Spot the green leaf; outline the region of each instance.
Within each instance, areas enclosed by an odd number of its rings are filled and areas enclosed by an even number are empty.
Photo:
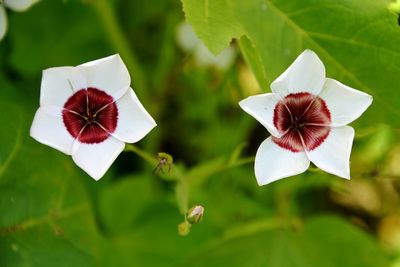
[[[55,266],[68,267],[72,266],[77,267],[81,267],[94,266],[93,258],[84,251],[78,248],[66,238],[60,235],[58,237],[51,228],[41,226],[31,230],[17,233],[11,236],[2,237],[0,240],[0,251],[2,251],[0,261],[1,266],[30,266],[34,267]]]
[[[226,159],[220,157],[205,162],[194,167],[189,170],[185,176],[188,182],[192,187],[197,186],[199,186],[205,182],[211,176],[217,173],[220,169],[224,167],[226,163]]]
[[[6,58],[10,60],[11,66],[23,76],[39,76],[42,70],[51,67],[56,66],[77,65],[90,60],[104,56],[104,51],[108,49],[108,54],[111,54],[108,43],[104,41],[105,36],[94,13],[85,5],[76,1],[41,1],[26,12],[20,13],[11,13],[9,19],[10,31],[7,36],[12,42],[13,48]]]
[[[251,235],[243,236],[241,231],[239,236],[215,244],[187,259],[182,266],[213,266],[270,267],[307,267],[311,266],[330,267],[342,266],[351,267],[388,267],[387,259],[374,242],[367,234],[341,219],[329,216],[315,218],[307,221],[302,229],[295,231],[291,229],[281,229],[271,230],[271,224],[266,224],[265,230],[253,231]],[[276,228],[282,227],[282,223],[276,225]]]
[[[206,44],[210,51],[216,55],[220,53],[223,49],[227,47],[230,42],[233,38],[238,38],[245,33],[240,22],[236,20],[234,11],[228,0],[223,0],[213,1],[205,0],[200,1],[192,0],[190,1],[183,1],[183,8],[187,19],[194,27],[196,33]]]
[[[393,139],[393,132],[391,128],[387,125],[378,125],[373,128],[377,131],[372,134],[358,151],[356,155],[359,157],[361,162],[365,164],[369,164],[374,163],[382,159],[389,151],[392,147]]]
[[[7,131],[0,131],[0,138],[4,144],[0,149],[0,249],[1,253],[0,266],[54,266],[55,262],[61,266],[90,266],[96,260],[95,256],[98,244],[101,241],[96,229],[90,203],[82,183],[83,179],[90,179],[75,167],[70,158],[53,149],[38,143],[29,136],[29,129],[31,118],[27,119],[23,100],[12,105],[5,103],[2,98],[0,102],[0,124],[4,126]]]
[[[145,176],[134,178],[130,177],[113,184],[103,190],[100,195],[99,204],[99,210],[102,221],[107,230],[116,233],[123,233],[130,229],[134,225],[135,221],[149,204],[153,202],[156,194],[151,186],[150,179],[152,177]]]
[[[227,46],[232,38],[238,38],[244,35],[253,43],[252,47],[242,39],[240,43],[245,55],[261,85],[271,82],[290,65],[293,60],[305,49],[309,48],[315,51],[325,63],[327,70],[327,76],[341,81],[351,86],[364,91],[373,95],[375,100],[373,105],[367,113],[375,119],[393,122],[389,115],[400,114],[397,108],[400,97],[400,92],[397,88],[400,83],[399,69],[400,53],[400,36],[396,16],[387,9],[387,1],[364,0],[353,0],[345,1],[325,0],[317,1],[313,0],[297,1],[273,0],[251,0],[247,1],[237,0],[182,0],[183,6],[187,19],[198,35],[211,51],[217,53]],[[262,65],[254,55],[253,47],[261,59]],[[260,74],[260,65],[265,66],[264,75]]]
[[[104,251],[101,255],[101,266],[108,266],[112,267],[117,266],[175,266],[194,249],[199,247],[210,237],[212,233],[203,222],[192,229],[190,235],[186,237],[179,236],[177,226],[184,218],[177,211],[175,205],[171,205],[164,201],[158,201],[158,203],[141,203],[146,207],[143,211],[140,217],[131,228],[129,232],[113,235],[107,242],[107,246],[104,247]]]
[[[16,163],[12,162],[0,187],[0,246],[4,248],[1,262],[8,266],[19,266],[33,262],[31,266],[54,266],[55,259],[63,260],[63,266],[87,266],[87,260],[93,261],[98,241],[98,237],[89,203],[81,183],[77,178],[84,179],[64,167],[71,164],[60,160],[53,156],[53,160],[37,153],[35,160],[30,159],[30,166],[37,170],[40,166],[49,174],[41,175],[37,171],[29,175],[19,175],[17,170],[18,166],[22,166],[21,160],[26,162],[25,156],[30,156],[24,143],[24,148],[15,158]],[[51,246],[54,257],[46,258],[44,254]],[[13,265],[14,261],[21,262],[21,264]],[[18,246],[18,252],[12,247]],[[42,235],[42,231],[47,232]]]
[[[262,90],[266,90],[266,88],[269,88],[269,83],[268,85],[267,81],[271,80],[266,77],[266,71],[264,71],[264,67],[262,61],[258,52],[253,45],[253,43],[246,36],[242,36],[239,40],[239,42],[240,48],[246,61],[247,62],[251,63],[250,66],[258,82],[261,89]]]
[[[22,126],[22,115],[20,111],[14,106],[10,104],[5,103],[0,106],[0,121],[2,124],[2,128],[7,130],[2,132],[2,140],[6,140],[8,142],[3,142],[0,148],[0,182],[4,172],[6,172],[9,165],[11,163],[15,156],[21,148],[22,136],[21,130]]]

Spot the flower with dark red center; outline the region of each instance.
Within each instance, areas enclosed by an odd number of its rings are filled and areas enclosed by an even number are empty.
[[[310,150],[310,151],[318,147],[329,135],[329,125],[331,121],[330,114],[325,102],[322,98],[311,94],[302,92],[303,93],[293,93],[288,95],[276,104],[274,111],[273,119],[274,125],[283,136],[280,138],[272,137],[272,140],[278,145],[293,152],[299,152],[305,149]]]
[[[251,96],[243,100],[239,104],[244,110],[264,125],[271,134],[261,145],[257,152],[255,162],[255,175],[260,186],[280,179],[298,174],[307,170],[311,161],[318,167],[332,174],[348,179],[350,178],[350,171],[349,162],[354,133],[354,129],[346,125],[359,117],[369,107],[372,102],[371,96],[342,84],[335,80],[325,77],[325,67],[316,54],[310,50],[306,50],[298,57],[288,69],[271,84],[272,93]]]
[[[35,116],[31,129],[31,136],[40,142],[50,146],[72,156],[74,162],[96,180],[100,179],[125,147],[125,142],[132,143],[136,142],[143,138],[157,124],[141,104],[130,86],[130,76],[119,55],[116,55],[83,64],[76,67],[60,67],[44,70],[41,87],[40,106]]]
[[[111,135],[116,129],[118,117],[118,108],[112,97],[103,91],[95,88],[87,88],[86,90],[82,89],[71,96],[65,104],[62,114],[64,124],[67,130],[71,135],[82,143],[91,144],[101,143]]]

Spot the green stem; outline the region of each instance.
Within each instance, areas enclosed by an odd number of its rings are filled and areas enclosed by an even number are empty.
[[[147,89],[147,85],[144,72],[141,67],[128,41],[125,37],[116,17],[110,0],[92,0],[90,2],[100,19],[105,31],[108,36],[109,40],[114,47],[118,52],[124,60],[130,72],[134,74],[134,79],[132,82],[135,88],[136,93],[142,98],[146,98]]]
[[[145,151],[132,144],[127,144],[124,150],[124,151],[128,152],[132,152],[134,153],[143,159],[147,162],[154,167],[157,166],[158,163],[157,158]]]
[[[216,164],[219,164],[214,166],[210,169],[212,170],[207,170],[205,173],[201,170],[202,174],[198,176],[198,168],[196,170],[196,167],[191,169],[186,175],[186,177],[191,187],[192,186],[200,186],[206,182],[209,178],[221,172],[229,170],[240,166],[254,162],[254,157],[248,157],[246,158],[237,159],[233,162],[224,160],[222,160]],[[204,168],[200,164],[199,168]],[[211,162],[213,161],[212,159]]]
[[[176,199],[177,199],[179,209],[182,214],[186,213],[188,209],[189,196],[188,191],[188,186],[185,180],[184,176],[177,167],[176,167],[171,170],[171,173],[160,175],[160,178],[167,181],[176,183],[175,188]],[[145,151],[144,151],[132,144],[127,144],[124,151],[132,152],[139,156],[155,168],[159,164],[158,160],[153,156]]]
[[[186,182],[183,178],[179,178],[176,182],[175,189],[175,194],[178,205],[179,210],[181,214],[186,214],[189,208],[189,193],[188,186]]]
[[[178,166],[173,167],[170,173],[166,173],[159,176],[162,179],[167,181],[176,183],[175,188],[175,192],[180,212],[184,214],[188,211],[189,197],[189,186],[188,181],[196,179],[196,177],[193,173],[185,172]],[[133,152],[154,167],[156,167],[159,163],[157,158],[143,150],[132,144],[127,144],[124,151],[129,152]],[[214,171],[209,173],[206,177],[209,177],[217,173],[249,163],[254,161],[254,157],[239,159],[231,163],[225,163],[218,168]]]
[[[234,163],[230,163],[218,170],[219,172],[234,168],[235,168],[242,165],[248,164],[254,162],[255,158],[256,157],[246,157],[248,158],[243,158],[235,161]]]

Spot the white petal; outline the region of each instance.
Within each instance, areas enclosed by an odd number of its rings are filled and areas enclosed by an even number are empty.
[[[54,68],[50,68],[43,71],[41,86],[40,103],[41,106],[50,105],[58,106],[59,107],[63,107],[68,98],[72,96],[75,92],[82,89],[86,89],[86,82],[84,77],[79,71],[76,67],[56,67]]]
[[[276,94],[270,93],[262,94],[249,97],[239,102],[240,107],[246,112],[252,116],[258,121],[274,136],[279,138],[281,135],[274,125],[273,121],[274,111],[276,105],[279,100]]]
[[[26,10],[38,1],[39,0],[4,0],[4,5],[11,9],[15,11],[24,11]]]
[[[66,154],[70,155],[74,139],[68,132],[63,122],[62,117],[62,108],[51,106],[46,106],[44,107],[40,107],[36,113],[30,130],[30,135],[35,139],[41,143],[45,144],[58,150]]]
[[[307,170],[309,166],[310,162],[307,156],[304,152],[292,152],[288,150],[282,148],[273,142],[271,137],[269,137],[261,144],[257,152],[255,160],[255,174],[259,185],[264,185],[280,179],[299,174]]]
[[[6,13],[4,8],[0,4],[0,40],[2,40],[7,30],[7,28],[8,26]]]
[[[352,145],[354,137],[354,128],[347,126],[343,126],[345,127],[331,128],[329,135],[323,143],[314,150],[307,153],[310,159],[316,166],[325,171],[343,178],[350,179],[350,157]]]
[[[313,51],[309,50],[305,50],[291,65],[288,69],[277,78],[271,85],[272,92],[276,93],[283,97],[291,93],[302,92],[308,92],[315,95],[318,95],[322,89],[325,79],[325,69],[324,65],[317,55]]]
[[[333,79],[327,78],[325,83],[324,88],[319,96],[324,99],[326,103],[331,114],[332,126],[343,126],[351,122],[360,117],[363,112],[370,106],[373,100],[371,96],[363,92],[356,90],[341,83]]]
[[[140,102],[132,89],[130,88],[127,93],[116,102],[118,109],[118,120],[117,127],[113,135],[115,137],[125,142],[131,143],[135,143],[141,139],[153,129],[156,125],[156,123]]]
[[[130,85],[131,81],[129,73],[127,69],[120,56],[117,54],[108,57],[89,62],[78,66],[78,67],[84,74],[86,78],[88,87],[93,87],[105,91],[115,99],[119,99],[128,89]]]
[[[78,143],[76,146],[74,143],[74,153],[72,157],[75,163],[93,178],[93,179],[98,180],[102,177],[125,147],[125,143],[111,136],[99,144],[90,144]]]

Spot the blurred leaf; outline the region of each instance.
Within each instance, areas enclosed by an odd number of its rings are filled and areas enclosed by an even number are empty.
[[[135,221],[147,206],[154,202],[155,195],[151,187],[150,180],[152,177],[145,176],[143,177],[131,177],[122,180],[104,189],[100,195],[99,204],[99,211],[102,221],[106,227],[106,229],[115,233],[122,233],[132,228]]]
[[[400,36],[396,16],[388,10],[386,1],[365,0],[352,0],[339,2],[334,0],[313,1],[253,0],[246,1],[236,0],[229,1],[225,0],[182,0],[187,19],[192,25],[195,31],[212,52],[217,53],[227,46],[232,38],[238,38],[244,35],[252,42],[252,46],[242,40],[241,48],[245,50],[244,54],[256,75],[261,85],[266,83],[259,73],[260,63],[254,55],[253,47],[260,56],[262,64],[265,68],[264,75],[269,83],[287,68],[298,55],[306,48],[313,49],[322,59],[326,65],[328,76],[336,79],[373,95],[375,99],[375,104],[367,113],[375,119],[394,123],[388,115],[399,115],[398,104],[400,97],[400,91],[396,89],[400,83],[399,69],[400,55]],[[361,120],[367,121],[368,115],[364,115]]]
[[[240,160],[240,157],[243,151],[247,146],[249,144],[245,143],[241,143],[243,144],[239,144],[233,151],[229,159],[229,164],[233,164]]]
[[[304,228],[298,231],[280,229],[263,231],[262,229],[256,234],[248,236],[241,236],[225,241],[220,242],[200,252],[195,254],[186,261],[180,266],[213,266],[270,267],[287,267],[307,267],[311,266],[330,267],[342,266],[351,267],[384,267],[388,266],[387,260],[377,246],[369,236],[354,226],[337,217],[318,217],[310,220],[305,223]],[[270,229],[269,224],[267,229]]]
[[[386,125],[379,125],[373,128],[377,131],[371,135],[363,145],[357,151],[357,155],[361,158],[360,161],[367,164],[375,163],[384,157],[392,147],[393,137],[393,131],[390,126]]]
[[[56,265],[62,267],[82,267],[95,266],[92,257],[82,250],[78,248],[66,238],[63,236],[56,236],[52,228],[40,226],[40,227],[22,232],[17,233],[12,236],[8,236],[0,238],[0,247],[1,255],[0,262],[1,266],[10,267],[16,266],[49,267]]]
[[[209,239],[212,233],[208,227],[202,223],[193,227],[189,236],[185,237],[178,236],[177,226],[182,220],[182,216],[176,211],[176,207],[168,204],[164,201],[147,205],[146,210],[130,231],[120,235],[115,235],[107,241],[108,246],[105,246],[102,255],[101,266],[108,266],[112,267],[117,266],[175,266],[192,251],[201,246]]]
[[[224,167],[227,161],[223,158],[217,158],[205,162],[198,165],[194,167],[189,170],[186,176],[187,180],[191,187],[192,186],[199,186],[205,182],[209,177],[217,173],[220,169]]]
[[[13,45],[13,49],[9,55],[12,65],[22,76],[31,76],[40,74],[43,69],[55,66],[77,65],[87,61],[106,56],[103,51],[108,49],[108,43],[104,42],[104,33],[96,17],[94,12],[80,1],[42,1],[26,12],[22,13],[14,13],[10,15],[10,30],[9,37]],[[106,53],[111,54],[114,53],[110,50]]]

